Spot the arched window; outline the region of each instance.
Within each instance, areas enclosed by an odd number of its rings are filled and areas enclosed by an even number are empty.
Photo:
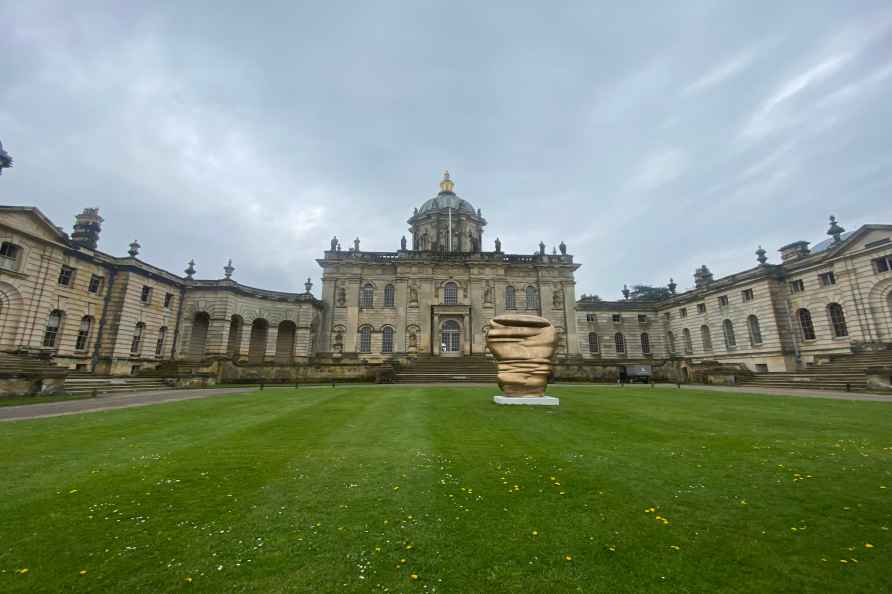
[[[844,312],[842,306],[837,303],[832,303],[828,305],[828,312],[830,319],[832,331],[835,338],[848,336],[847,327]]]
[[[14,272],[18,270],[18,264],[20,249],[18,246],[10,242],[3,242],[0,245],[0,268]]]
[[[693,354],[693,347],[691,334],[689,328],[684,328],[682,332],[683,337],[684,351],[687,355]]]
[[[588,333],[588,342],[589,352],[593,354],[599,352],[599,341],[597,333]]]
[[[394,347],[393,341],[394,337],[394,332],[393,328],[389,326],[385,326],[382,330],[382,353],[393,353]]]
[[[711,352],[713,348],[710,330],[707,325],[702,325],[700,328],[702,346],[703,350],[707,352]]]
[[[55,348],[59,341],[59,337],[64,316],[64,312],[58,310],[54,310],[49,315],[43,341],[43,346],[49,348]]]
[[[389,284],[385,286],[384,293],[384,307],[395,307],[395,289],[393,285]]]
[[[131,354],[139,354],[141,350],[142,344],[142,340],[145,328],[145,324],[141,322],[138,322],[135,327],[134,332],[131,343],[131,348],[130,350]]]
[[[93,323],[93,318],[90,316],[84,316],[81,320],[76,340],[75,349],[77,351],[86,351],[88,347],[88,343]]]
[[[669,347],[669,353],[676,353],[677,351],[675,337],[674,333],[670,330],[667,334],[667,339]]]
[[[505,309],[516,309],[515,291],[514,287],[508,286],[505,290]]]
[[[621,354],[625,353],[626,351],[625,341],[624,337],[622,333],[616,333],[614,337],[616,353]]]
[[[528,286],[525,290],[525,294],[526,306],[527,309],[538,309],[538,293],[536,288],[532,286]]]
[[[163,355],[164,346],[167,332],[167,326],[162,326],[159,330],[155,348],[155,355],[159,357]]]
[[[362,287],[360,294],[360,307],[365,308],[372,308],[374,303],[374,288],[371,284],[367,284]]]
[[[453,282],[447,282],[444,286],[444,304],[449,305],[456,305],[458,302],[458,291],[457,284]]]
[[[736,346],[736,340],[734,331],[733,324],[728,318],[723,321],[723,332],[726,350],[733,350]]]
[[[747,317],[747,322],[751,346],[761,345],[763,341],[759,321],[755,315],[751,315]]]
[[[371,328],[368,326],[364,326],[359,329],[359,353],[371,353]]]
[[[647,355],[651,353],[650,341],[648,333],[642,333],[640,337],[641,349],[643,354]]]
[[[802,334],[803,340],[815,340],[816,336],[814,327],[811,315],[808,309],[803,308],[798,310],[797,314]]]

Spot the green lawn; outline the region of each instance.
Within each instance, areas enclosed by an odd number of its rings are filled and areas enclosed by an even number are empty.
[[[0,425],[0,592],[87,592],[623,592],[883,592],[892,589],[892,404],[740,395],[726,393],[598,387],[556,387],[549,391],[563,400],[558,410],[501,407],[491,404],[492,388],[367,387],[287,389]]]

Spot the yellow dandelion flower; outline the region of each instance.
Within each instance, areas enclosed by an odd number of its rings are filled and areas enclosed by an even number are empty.
[[[87,570],[83,569],[79,571],[79,575],[83,576],[87,574]]]
[[[846,559],[840,559],[840,563],[845,564],[849,563],[848,562],[848,560]]]
[[[538,534],[539,534],[537,530],[533,530],[532,533],[533,536],[538,536]]]
[[[401,560],[400,558],[400,563],[403,564],[404,564],[408,561],[404,558],[402,558]]]
[[[188,583],[192,583],[193,579],[191,576],[188,576],[184,578],[184,581]]]
[[[410,550],[414,548],[414,545],[412,544],[407,544],[405,548],[408,550]]]
[[[19,569],[15,572],[21,575],[27,574],[29,572],[29,568],[23,568]]]
[[[616,549],[615,545],[610,545],[609,544],[608,549],[611,552],[615,552],[616,550]]]
[[[676,545],[670,545],[670,547],[669,548],[678,551],[676,550],[680,550],[680,547]]]
[[[864,546],[864,548],[870,549],[874,548],[874,545],[870,543],[865,543]]]
[[[420,577],[416,574],[411,574],[410,577],[411,580],[418,580],[418,577]]]
[[[573,557],[570,555],[568,554],[564,557],[566,561],[572,561]]]
[[[393,491],[397,491],[401,488],[397,485],[396,484],[393,488]]]
[[[747,505],[747,501],[745,500],[741,500],[740,503],[742,505]]]

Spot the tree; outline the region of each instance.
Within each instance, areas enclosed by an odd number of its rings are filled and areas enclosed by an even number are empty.
[[[643,301],[656,301],[670,298],[672,294],[668,287],[656,287],[648,285],[633,285],[630,294],[630,300]]]
[[[12,167],[13,160],[11,156],[3,149],[2,143],[0,143],[0,174],[2,174],[2,169]]]

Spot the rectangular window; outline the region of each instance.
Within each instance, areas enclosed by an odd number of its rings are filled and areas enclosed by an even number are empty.
[[[164,300],[163,305],[164,303],[164,308],[170,308],[172,304],[174,295],[171,293],[165,293]]]
[[[754,298],[754,294],[752,289],[746,289],[742,291],[742,301],[746,303],[747,302],[751,302]]]
[[[804,282],[800,279],[795,279],[797,280],[790,281],[789,285],[790,293],[800,293],[804,291]]]
[[[142,303],[147,304],[151,303],[152,288],[148,286],[143,286],[141,292],[140,299]]]
[[[892,270],[892,255],[888,255],[879,258],[873,259],[872,261],[876,274],[886,273]]]
[[[818,276],[819,282],[822,287],[828,287],[836,284],[835,277],[833,271],[829,271],[824,273],[820,273]]]
[[[664,312],[663,316],[666,321],[670,320],[671,318],[671,312],[667,312]]]
[[[587,313],[589,314],[586,314],[586,321],[589,322],[596,322],[596,315],[591,313]]]
[[[686,307],[682,307],[684,308],[680,308],[679,313],[679,317],[683,319],[687,317],[687,311]]]
[[[17,260],[19,251],[19,247],[9,242],[3,242],[0,245],[0,268],[15,272],[18,268],[18,264]]]
[[[103,277],[96,275],[92,275],[89,283],[88,290],[91,293],[97,294],[101,291],[103,279]]]
[[[72,286],[74,275],[74,269],[70,267],[66,266],[62,266],[58,280],[58,285],[68,287]]]
[[[697,310],[698,314],[705,314],[706,312],[706,304],[704,303],[699,303],[701,304],[697,304]]]
[[[647,315],[645,314],[638,314],[637,318],[639,323],[646,323],[648,320]]]
[[[618,323],[622,321],[622,318],[621,314],[612,314],[612,321]]]
[[[729,304],[728,296],[726,295],[722,295],[718,297],[718,302],[720,307],[727,307]]]

